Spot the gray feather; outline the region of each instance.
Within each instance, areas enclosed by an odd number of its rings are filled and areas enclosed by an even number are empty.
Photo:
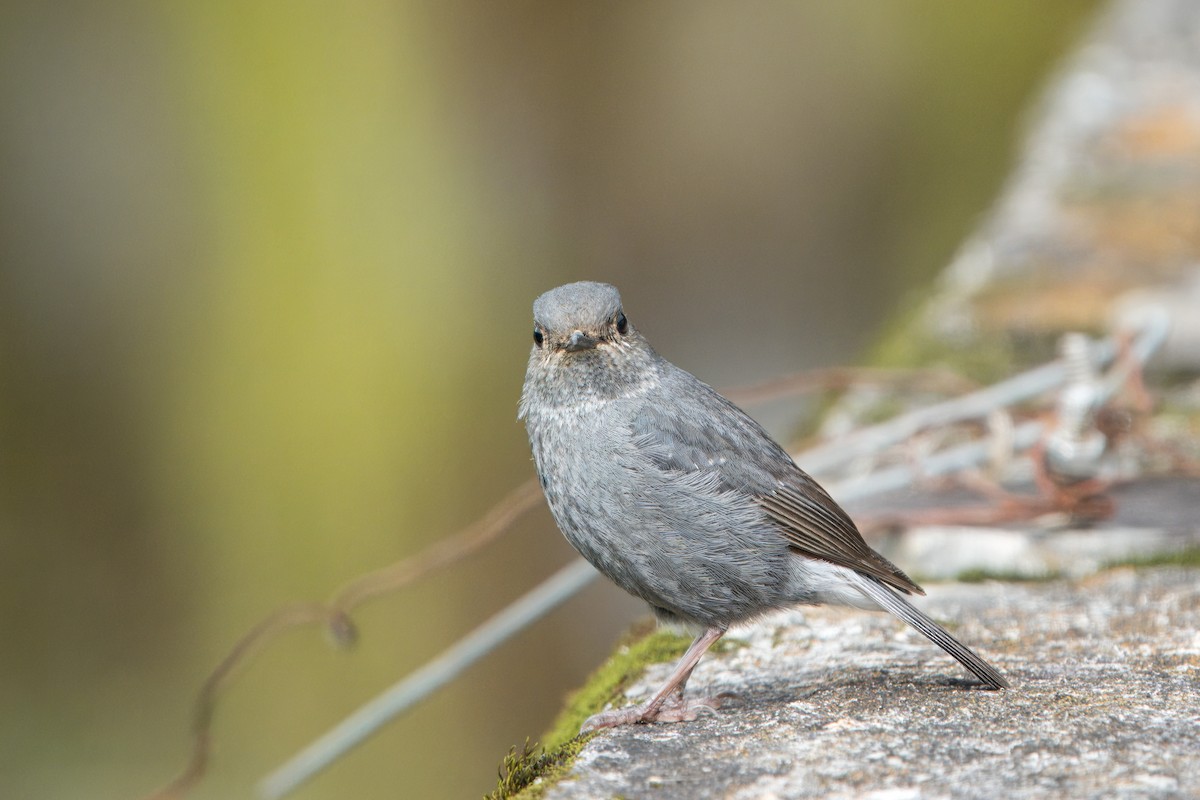
[[[986,684],[995,689],[1009,688],[1009,683],[1000,673],[969,648],[909,602],[869,576],[856,575],[856,583],[859,589],[883,608],[913,627],[952,657]]]

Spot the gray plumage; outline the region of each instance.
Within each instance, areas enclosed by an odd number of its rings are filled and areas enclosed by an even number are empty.
[[[520,405],[544,493],[557,524],[571,544],[600,571],[624,589],[648,602],[660,618],[702,626],[718,637],[728,626],[784,606],[828,603],[887,610],[911,624],[993,688],[1008,686],[998,672],[896,593],[924,593],[904,572],[868,547],[846,513],[755,421],[704,383],[658,355],[625,317],[615,287],[584,281],[543,293],[534,304],[535,336]],[[702,649],[671,689],[679,694]],[[644,715],[598,725],[662,719]]]

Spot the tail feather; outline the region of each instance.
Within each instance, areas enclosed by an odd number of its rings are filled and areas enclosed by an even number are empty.
[[[998,671],[921,611],[895,592],[870,577],[855,573],[857,588],[881,607],[912,626],[986,684],[995,689],[1009,688],[1009,683]]]

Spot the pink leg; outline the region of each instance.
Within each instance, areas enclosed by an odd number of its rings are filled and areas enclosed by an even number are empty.
[[[703,710],[712,711],[718,706],[714,699],[702,698],[691,700],[683,700],[683,689],[703,654],[725,633],[725,628],[713,627],[708,629],[695,639],[679,662],[666,682],[649,701],[642,705],[607,711],[592,716],[581,726],[581,733],[608,727],[639,723],[672,722],[692,720]]]

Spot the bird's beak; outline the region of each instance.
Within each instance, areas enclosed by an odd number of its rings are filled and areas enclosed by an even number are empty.
[[[596,347],[597,341],[596,339],[585,334],[581,331],[577,330],[571,334],[564,348],[569,352],[575,352]]]

